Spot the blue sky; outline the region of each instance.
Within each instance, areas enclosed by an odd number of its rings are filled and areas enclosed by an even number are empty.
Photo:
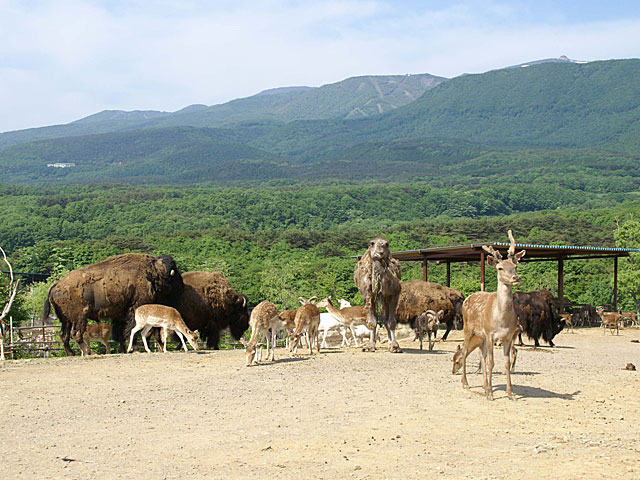
[[[0,131],[4,131],[69,122],[105,109],[142,110],[148,109],[173,111],[194,103],[214,104],[253,94],[264,89],[290,85],[318,86],[356,75],[379,74],[429,73],[448,77],[485,71],[532,60],[563,55],[582,60],[640,57],[640,1],[482,1],[354,0],[342,1],[232,0],[211,1],[167,0],[162,1],[0,0]]]

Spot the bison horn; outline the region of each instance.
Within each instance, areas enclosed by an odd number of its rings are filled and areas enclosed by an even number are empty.
[[[247,304],[248,299],[246,299],[248,298],[244,295],[241,296],[242,303],[242,307],[245,307]]]
[[[170,272],[170,276],[174,276],[176,272],[175,271],[173,268]]]

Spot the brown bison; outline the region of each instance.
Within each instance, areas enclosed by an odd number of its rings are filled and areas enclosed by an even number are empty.
[[[192,330],[199,330],[201,340],[205,340],[208,348],[219,349],[220,331],[228,327],[232,335],[236,340],[240,339],[249,326],[248,302],[246,295],[236,293],[228,280],[220,272],[211,272],[197,271],[185,273],[182,277],[184,284],[184,291],[178,304],[178,309],[187,326]]]
[[[427,282],[420,280],[402,282],[401,287],[401,291],[396,313],[399,322],[404,323],[409,323],[414,329],[416,320],[425,310],[432,310],[436,312],[440,310],[444,310],[444,315],[441,321],[447,324],[447,329],[442,338],[446,340],[447,336],[454,325],[454,320],[461,320],[462,308],[464,297],[460,291],[439,284]]]
[[[83,339],[88,319],[96,320],[109,319],[112,325],[112,335],[114,340],[120,343],[120,351],[125,352],[125,341],[134,325],[134,311],[138,306],[150,303],[176,305],[183,291],[183,281],[173,258],[165,255],[156,257],[149,255],[130,253],[112,257],[100,262],[71,272],[51,286],[44,304],[42,319],[48,318],[51,304],[62,325],[60,335],[66,355],[73,355],[69,342],[72,335],[85,355],[89,353],[89,348]]]
[[[540,338],[544,339],[552,348],[554,346],[553,339],[565,326],[564,320],[560,318],[558,311],[555,304],[555,300],[551,292],[547,290],[538,290],[526,293],[524,292],[515,292],[513,305],[522,330],[526,334],[529,339],[533,339],[536,347],[538,347]],[[521,333],[519,336],[519,344],[523,345]]]

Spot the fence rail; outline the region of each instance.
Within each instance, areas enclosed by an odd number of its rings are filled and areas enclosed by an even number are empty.
[[[25,356],[32,357],[50,357],[52,352],[63,352],[64,348],[58,336],[58,334],[61,324],[45,325],[17,326],[13,325],[13,319],[10,317],[6,335],[9,341],[5,346],[5,353],[10,359],[21,358]],[[234,340],[228,333],[224,332],[220,344],[221,348],[236,349],[242,349],[245,347],[241,343]],[[113,351],[117,352],[119,347],[118,343],[112,340],[109,343]],[[203,342],[198,342],[199,349],[205,349],[207,345]],[[148,346],[153,349],[155,345],[155,341],[152,337]],[[75,349],[78,353],[80,349]]]

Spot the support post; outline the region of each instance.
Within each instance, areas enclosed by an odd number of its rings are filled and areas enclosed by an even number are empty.
[[[615,312],[617,312],[617,302],[618,290],[617,286],[618,280],[618,257],[614,257],[614,269],[613,290],[613,307]]]
[[[564,264],[564,260],[561,256],[558,260],[558,291],[559,309],[559,313],[564,313],[564,284],[563,286],[564,278],[563,270]]]
[[[481,291],[485,291],[485,253],[483,250],[481,253],[481,281]]]
[[[428,280],[427,261],[427,260],[425,257],[423,260],[423,279],[426,283]]]
[[[451,268],[450,262],[448,260],[446,263],[446,286],[449,287],[450,287]]]

